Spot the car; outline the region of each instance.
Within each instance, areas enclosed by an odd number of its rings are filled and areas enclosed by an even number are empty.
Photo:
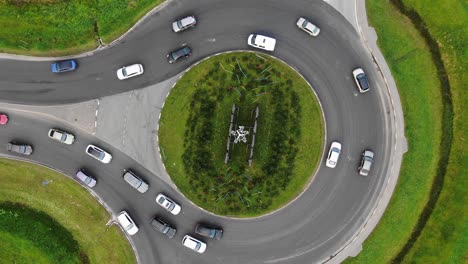
[[[174,63],[180,59],[183,58],[189,58],[187,57],[191,56],[191,50],[188,46],[184,46],[186,47],[183,47],[173,51],[166,55],[167,58],[169,63]]]
[[[172,27],[173,31],[177,33],[178,32],[183,31],[190,28],[195,26],[197,23],[195,16],[187,16],[172,23]]]
[[[302,18],[299,18],[296,24],[298,28],[304,31],[310,35],[316,37],[319,35],[320,31],[320,29],[315,25],[306,19],[301,17]]]
[[[369,91],[369,83],[365,73],[364,73],[363,69],[359,68],[356,68],[352,73],[356,84],[358,88],[360,93],[364,93]]]
[[[33,149],[31,145],[23,144],[19,144],[15,142],[9,142],[7,145],[7,151],[12,152],[23,155],[31,155],[33,151]]]
[[[248,38],[248,45],[249,45],[253,47],[269,51],[274,51],[275,46],[276,44],[276,40],[273,38],[257,34],[250,34]]]
[[[156,217],[152,219],[151,224],[153,227],[153,228],[170,238],[173,238],[176,233],[176,229],[175,229],[161,219],[157,217]]]
[[[74,142],[75,138],[76,137],[72,134],[56,129],[52,128],[54,129],[50,129],[48,134],[49,138],[60,142],[66,144],[70,145]]]
[[[136,234],[139,230],[137,226],[129,215],[126,211],[123,211],[118,214],[117,218],[120,224],[127,234],[132,235]]]
[[[93,177],[88,174],[83,170],[79,170],[75,175],[75,179],[76,179],[81,182],[87,186],[91,188],[95,186],[97,182],[94,177]]]
[[[113,159],[112,158],[111,154],[110,154],[97,146],[89,144],[86,149],[86,153],[92,157],[102,162],[103,163],[111,163],[109,162]]]
[[[9,120],[7,115],[5,114],[0,113],[0,125],[4,125],[8,123],[8,119]]]
[[[140,75],[144,73],[144,70],[142,64],[132,64],[134,65],[125,66],[117,70],[117,76],[119,80],[123,80]]]
[[[72,71],[76,70],[78,65],[76,61],[74,60],[66,60],[64,61],[59,61],[51,64],[51,71],[54,73],[59,73]]]
[[[358,166],[359,174],[363,176],[368,176],[370,170],[372,166],[374,159],[374,154],[373,152],[369,150],[365,150],[362,154],[361,162],[359,168]]]
[[[219,240],[222,238],[223,234],[223,230],[219,229],[206,227],[199,224],[197,224],[194,231],[198,234],[202,236],[203,236],[217,240]]]
[[[162,193],[159,193],[156,198],[156,202],[161,206],[174,215],[176,215],[180,213],[181,209],[181,207],[176,203]]]
[[[205,243],[189,235],[185,235],[183,239],[182,240],[182,244],[186,247],[196,252],[200,253],[204,253],[207,247]]]
[[[326,162],[326,166],[330,168],[335,168],[339,158],[341,151],[341,144],[338,142],[332,142],[331,145],[330,150],[329,150]]]
[[[131,186],[141,193],[145,193],[149,188],[149,185],[144,181],[133,173],[133,172],[129,170],[125,170],[123,176],[124,180]]]

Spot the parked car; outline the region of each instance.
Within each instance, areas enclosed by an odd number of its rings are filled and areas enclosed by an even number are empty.
[[[365,73],[364,73],[363,69],[359,68],[357,68],[352,72],[356,84],[358,88],[360,93],[364,93],[369,91],[369,83]]]
[[[200,253],[204,253],[207,247],[205,243],[189,235],[185,235],[182,241],[182,244],[186,247],[196,252]]]
[[[339,158],[341,151],[341,144],[338,142],[332,142],[331,145],[330,150],[329,150],[326,162],[326,166],[331,168],[335,168]]]
[[[276,40],[273,38],[261,35],[255,34],[251,34],[248,38],[248,45],[252,46],[253,47],[269,51],[273,51],[275,47],[276,43]]]
[[[75,178],[79,181],[91,188],[95,186],[97,182],[94,177],[93,177],[89,175],[83,170],[79,170],[75,175]]]
[[[167,58],[169,63],[174,63],[180,59],[183,58],[189,58],[187,57],[191,56],[191,50],[188,46],[184,46],[186,47],[183,47],[173,51],[166,55]]]
[[[122,80],[126,79],[140,75],[144,73],[144,70],[142,64],[132,64],[134,65],[125,66],[117,70],[117,76],[119,80]]]
[[[9,142],[7,145],[7,151],[12,152],[23,155],[31,155],[33,151],[33,149],[31,145],[23,144],[19,144],[15,142]]]
[[[149,188],[149,185],[144,181],[133,173],[133,172],[129,170],[125,170],[123,176],[124,180],[131,186],[141,193],[145,193]]]
[[[112,159],[112,155],[102,149],[94,145],[88,145],[86,149],[86,153],[92,157],[102,162],[103,163],[110,163],[110,162]]]
[[[176,233],[176,229],[172,227],[161,219],[157,217],[156,217],[152,219],[151,224],[153,227],[153,228],[170,238],[173,238]]]
[[[190,28],[195,26],[197,22],[195,16],[187,16],[172,23],[172,25],[173,31],[177,33],[178,32],[183,31]]]
[[[8,116],[5,114],[0,113],[0,125],[4,125],[8,123]]]
[[[75,139],[75,136],[72,134],[56,129],[50,129],[48,134],[49,138],[60,142],[69,145],[73,143]]]
[[[136,234],[139,230],[137,226],[129,215],[126,211],[123,211],[118,214],[117,218],[120,224],[127,234],[132,235]]]
[[[369,150],[365,150],[362,154],[361,162],[359,168],[358,166],[359,174],[363,176],[368,176],[370,170],[372,166],[374,159],[374,154],[373,152]]]
[[[199,234],[199,235],[207,237],[212,239],[219,240],[222,238],[223,234],[223,230],[219,229],[206,227],[199,224],[197,224],[195,228],[195,233]]]
[[[156,202],[161,206],[174,215],[176,215],[180,213],[181,209],[181,207],[176,203],[162,193],[159,193],[156,198]]]
[[[66,61],[62,61],[56,62],[51,64],[51,71],[54,73],[59,73],[72,71],[76,70],[78,65],[76,61],[74,60],[64,60]]]
[[[320,29],[315,25],[306,19],[301,17],[302,18],[299,18],[296,24],[298,28],[304,31],[310,35],[316,37],[319,35],[320,31]]]

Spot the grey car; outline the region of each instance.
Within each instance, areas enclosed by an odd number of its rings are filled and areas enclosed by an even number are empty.
[[[151,223],[152,227],[166,236],[170,238],[173,238],[176,233],[176,229],[172,227],[164,221],[161,219],[157,217],[156,217],[152,219]]]
[[[199,235],[214,239],[215,240],[219,240],[222,238],[223,234],[223,230],[221,229],[211,228],[198,224],[197,224],[195,228],[195,233],[199,234]]]
[[[359,168],[358,166],[359,174],[363,176],[368,176],[370,170],[372,166],[374,159],[374,154],[373,152],[369,150],[365,150],[362,154],[361,162]]]
[[[12,152],[23,155],[31,155],[33,151],[33,149],[31,145],[24,144],[20,144],[13,142],[9,142],[7,145],[7,151]]]
[[[79,170],[75,175],[75,179],[76,179],[81,182],[87,186],[91,188],[95,186],[97,182],[95,179],[83,170]]]
[[[149,185],[139,177],[135,175],[132,171],[128,170],[125,170],[123,176],[124,180],[131,186],[141,193],[145,193],[149,188]]]
[[[179,49],[173,51],[166,55],[167,58],[169,63],[174,63],[182,58],[189,58],[187,57],[191,56],[191,49],[187,46],[186,46]]]

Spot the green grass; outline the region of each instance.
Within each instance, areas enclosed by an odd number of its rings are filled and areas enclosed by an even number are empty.
[[[436,205],[422,233],[403,261],[407,263],[467,263],[468,251],[468,220],[466,214],[468,210],[468,196],[467,191],[468,181],[467,177],[468,173],[468,161],[466,133],[468,120],[465,109],[468,104],[468,96],[466,92],[466,85],[468,81],[468,52],[466,45],[468,34],[468,6],[466,2],[449,0],[434,1],[429,6],[426,1],[418,0],[404,0],[406,7],[413,8],[420,15],[430,33],[439,44],[441,55],[448,77],[451,90],[454,116],[453,121],[453,141],[447,169],[444,179],[443,187]]]
[[[0,233],[7,236],[10,235],[14,237],[9,239],[5,244],[7,249],[10,253],[14,247],[18,255],[21,255],[23,259],[45,258],[51,263],[78,263],[87,262],[86,257],[81,262],[79,245],[68,230],[67,230],[52,218],[45,213],[30,208],[23,205],[8,202],[4,202],[0,204]],[[11,258],[7,259],[2,254],[2,261],[12,263],[16,262],[15,255],[7,254]],[[41,256],[37,256],[40,251]]]
[[[94,197],[78,184],[69,178],[45,168],[27,163],[4,159],[0,159],[0,202],[10,202],[22,204],[36,210],[46,213],[58,223],[70,232],[79,245],[80,253],[85,255],[90,263],[137,263],[132,250],[119,228],[115,226],[107,227],[106,224],[110,217],[106,210],[98,203]],[[42,260],[46,263],[59,263],[55,261],[47,261],[43,251],[38,252],[29,241],[16,236],[15,241],[4,248],[3,243],[0,252],[2,256],[10,256],[18,261],[24,259],[27,264],[29,256],[37,255],[38,261],[33,263],[38,263]],[[31,249],[30,253],[18,254],[17,250],[24,248]],[[45,180],[49,183],[44,185]]]
[[[186,73],[171,92],[166,101],[161,117],[159,132],[159,137],[163,158],[168,172],[178,187],[191,201],[214,213],[244,217],[259,215],[277,209],[298,195],[309,181],[317,165],[322,151],[323,137],[323,124],[320,107],[313,93],[306,82],[286,65],[273,59],[264,60],[251,53],[233,53],[215,57],[203,62]],[[249,126],[250,112],[258,104],[260,108],[259,121],[252,167],[248,167],[246,162],[248,155],[244,146],[236,145],[232,154],[232,161],[225,166],[224,159],[231,109],[233,102],[240,107],[240,119]],[[272,142],[281,142],[283,153],[272,159],[276,153]],[[203,150],[202,162],[192,162],[202,155],[196,155],[197,146]],[[203,112],[201,107],[211,105],[215,108]],[[293,103],[293,94],[297,92],[298,103]],[[209,137],[199,137],[207,128]],[[278,131],[287,135],[280,135],[281,140],[275,140]],[[239,61],[245,75],[240,71],[235,58]],[[273,172],[266,173],[271,167],[278,166]],[[255,80],[269,75],[268,80]],[[235,73],[224,72],[223,67],[227,70]],[[283,117],[285,121],[278,123]],[[203,122],[211,124],[203,126]]]
[[[405,134],[408,140],[408,153],[405,154],[398,182],[390,203],[378,225],[363,245],[363,250],[358,256],[347,261],[349,263],[389,263],[397,255],[408,239],[421,213],[429,198],[429,194],[437,169],[439,158],[439,148],[441,140],[441,120],[442,102],[440,98],[440,88],[435,68],[429,50],[424,41],[408,19],[401,15],[388,1],[372,0],[366,2],[367,11],[371,25],[375,27],[379,38],[378,44],[388,63],[398,87],[404,112],[405,124]]]
[[[0,52],[42,56],[57,56],[77,53],[97,48],[99,36],[105,43],[109,43],[122,34],[132,26],[150,10],[165,0],[142,0],[138,1],[130,0],[113,1],[109,0],[88,0],[82,1],[76,0],[64,1],[52,0],[20,1],[5,1],[0,1],[0,48]]]

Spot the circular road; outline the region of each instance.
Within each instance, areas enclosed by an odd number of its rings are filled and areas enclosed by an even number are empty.
[[[55,75],[50,72],[50,60],[23,61],[19,60],[0,60],[0,100],[4,102],[40,105],[63,104],[93,99],[149,86],[174,76],[205,57],[221,52],[244,49],[251,50],[246,43],[248,34],[260,33],[277,39],[276,50],[270,54],[285,61],[305,77],[314,89],[322,105],[326,123],[326,152],[332,141],[340,141],[343,146],[338,165],[333,170],[324,166],[324,156],[315,177],[304,193],[284,208],[266,216],[252,219],[232,219],[212,215],[198,208],[158,177],[112,146],[77,128],[45,115],[8,109],[0,109],[10,115],[10,122],[0,129],[0,145],[14,140],[32,144],[35,152],[26,159],[57,169],[70,177],[80,168],[86,168],[97,177],[98,183],[92,191],[114,214],[126,209],[140,228],[140,232],[130,238],[140,263],[317,263],[329,261],[360,231],[374,208],[383,189],[392,153],[394,127],[391,120],[391,106],[385,86],[371,58],[354,29],[339,13],[322,1],[298,0],[229,1],[225,0],[174,0],[146,19],[115,45],[95,52],[78,56],[79,69],[71,74]],[[207,241],[208,247],[204,254],[198,254],[182,247],[181,240],[185,234],[193,234],[193,228],[199,221],[223,227],[225,235],[221,241]],[[150,189],[144,194],[138,194],[122,180],[122,170],[130,168],[149,181]],[[156,214],[161,215],[177,228],[177,235],[172,240],[163,236],[150,227],[150,219]],[[133,63],[142,63],[146,69],[144,75],[120,82],[114,74],[119,67]],[[166,193],[182,206],[182,213],[174,217],[157,205],[154,200],[158,192]],[[115,157],[110,164],[99,163],[83,153],[87,144],[95,144],[109,151]],[[369,148],[376,154],[374,166],[369,177],[358,176],[357,168],[362,151]],[[70,146],[51,141],[46,136],[50,127],[58,127],[75,134],[77,140]],[[172,21],[185,15],[194,15],[199,19],[196,27],[180,34],[172,33],[170,25]],[[369,76],[371,91],[360,95],[350,73],[357,67],[363,68]],[[189,45],[194,53],[189,59],[172,65],[168,64],[165,55],[183,44]],[[320,35],[314,38],[297,29],[295,23],[300,16],[309,18],[322,29]],[[0,151],[3,156],[12,156],[2,147]]]

